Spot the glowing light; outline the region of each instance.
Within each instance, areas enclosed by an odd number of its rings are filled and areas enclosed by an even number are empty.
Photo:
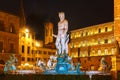
[[[36,42],[36,46],[39,47],[40,47],[40,43]]]
[[[25,32],[28,33],[29,31],[29,29],[25,29]]]
[[[29,66],[29,63],[26,63],[23,65],[28,66]]]

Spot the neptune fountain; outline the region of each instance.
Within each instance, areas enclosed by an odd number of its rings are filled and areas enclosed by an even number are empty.
[[[47,70],[43,73],[48,74],[52,74],[50,73],[59,74],[82,74],[84,73],[80,71],[80,64],[79,62],[76,66],[76,70],[75,68],[72,61],[72,58],[68,56],[68,44],[69,40],[68,27],[68,22],[65,18],[65,16],[64,12],[59,12],[59,15],[58,13],[60,20],[58,23],[58,33],[57,35],[53,34],[53,35],[56,39],[55,45],[57,50],[56,54],[57,54],[56,60],[57,60],[56,64],[54,68],[55,69],[49,70]],[[52,62],[52,58],[50,58],[50,60],[48,61],[48,65],[49,67]]]

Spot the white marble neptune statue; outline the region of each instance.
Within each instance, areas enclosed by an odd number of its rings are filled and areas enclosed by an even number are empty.
[[[58,34],[56,35],[53,34],[54,37],[56,37],[56,42],[55,43],[57,50],[57,54],[68,54],[68,47],[69,35],[67,34],[68,30],[68,22],[65,18],[65,13],[64,12],[60,12],[58,13],[60,20],[58,23]]]

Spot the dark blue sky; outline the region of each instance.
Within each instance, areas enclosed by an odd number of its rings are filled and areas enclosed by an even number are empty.
[[[97,24],[106,22],[113,21],[113,1],[115,0],[74,0],[76,1],[72,0],[23,0],[25,16],[26,16],[27,24],[28,25],[32,27],[37,33],[37,36],[38,38],[43,40],[44,38],[44,29],[43,24],[47,21],[51,21],[55,25],[54,28],[54,33],[56,33],[57,29],[57,24],[59,20],[58,16],[58,12],[60,11],[64,11],[67,19],[69,23],[69,31],[71,30],[78,29],[83,27],[87,27],[88,26]],[[0,10],[2,11],[9,12],[13,14],[18,15],[20,14],[20,0],[0,0]]]

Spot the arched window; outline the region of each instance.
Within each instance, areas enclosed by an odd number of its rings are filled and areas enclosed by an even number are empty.
[[[112,55],[115,54],[115,48],[113,48],[112,47],[111,52]]]
[[[105,49],[105,55],[108,55],[108,49]]]
[[[4,21],[0,20],[0,31],[5,31]]]
[[[101,55],[101,50],[98,50],[98,55]]]

